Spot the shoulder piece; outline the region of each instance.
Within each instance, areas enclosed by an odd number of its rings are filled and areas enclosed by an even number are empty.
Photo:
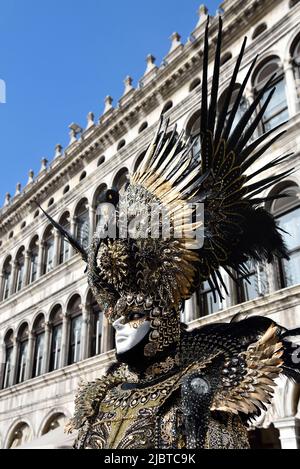
[[[270,399],[272,398],[276,379],[282,371],[282,366],[284,363],[282,357],[284,353],[283,344],[280,340],[279,328],[275,325],[271,325],[260,339],[247,347],[247,350],[240,353],[232,359],[227,361],[224,365],[222,382],[222,386],[215,395],[212,405],[211,410],[225,411],[237,414],[241,412],[248,415],[250,414],[255,415],[261,407],[265,410],[264,403],[270,403]]]
[[[188,332],[183,333],[182,342],[182,358],[185,366],[191,363],[200,363],[219,352],[224,358],[224,363],[220,370],[219,382],[212,403],[212,410],[225,411],[236,413],[241,412],[249,416],[259,414],[260,409],[265,409],[264,405],[270,402],[275,385],[275,380],[281,373],[296,382],[300,384],[300,367],[295,355],[298,350],[293,338],[300,335],[300,328],[289,330],[277,324],[269,318],[260,316],[252,316],[248,318],[228,323],[216,323],[208,324]]]
[[[122,383],[128,380],[128,374],[124,366],[123,366],[114,371],[94,381],[88,383],[83,381],[80,383],[75,398],[75,408],[74,417],[69,421],[65,427],[65,433],[71,433],[76,429],[80,429],[85,423],[89,419],[96,415],[100,404],[109,389]]]

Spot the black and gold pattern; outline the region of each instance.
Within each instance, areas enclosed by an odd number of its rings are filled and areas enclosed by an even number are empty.
[[[215,297],[227,291],[221,274],[222,268],[234,280],[233,271],[246,275],[248,261],[271,261],[275,258],[288,258],[286,248],[275,220],[263,207],[263,203],[283,196],[262,197],[260,193],[286,177],[292,172],[279,170],[291,155],[278,157],[256,170],[260,157],[283,133],[278,126],[258,138],[252,140],[275,90],[270,91],[262,103],[271,82],[265,83],[236,125],[237,111],[256,60],[251,65],[231,107],[246,43],[244,39],[221,109],[217,111],[223,19],[219,18],[219,29],[216,45],[215,58],[209,101],[208,93],[209,21],[203,39],[203,69],[200,118],[200,156],[196,159],[191,151],[195,142],[182,132],[178,135],[176,126],[170,129],[168,120],[162,119],[143,159],[120,197],[118,191],[111,189],[104,194],[103,202],[114,204],[115,216],[105,219],[102,230],[96,232],[87,251],[62,227],[46,214],[51,222],[81,255],[87,266],[88,282],[97,301],[111,322],[121,317],[126,321],[132,313],[139,313],[150,322],[150,332],[141,342],[144,355],[131,357],[132,361],[104,377],[81,387],[75,402],[76,410],[68,429],[77,428],[79,432],[76,448],[247,448],[246,427],[247,419],[256,416],[272,398],[276,378],[281,374],[300,382],[300,369],[294,358],[294,345],[288,338],[299,334],[300,329],[288,331],[265,317],[253,317],[240,321],[233,320],[230,324],[210,324],[188,333],[180,323],[181,304],[193,294],[202,282],[207,281]],[[150,209],[154,207],[158,214],[158,223],[149,225]],[[204,216],[200,221],[196,217],[195,205],[203,204]],[[113,221],[112,233],[106,233],[105,228]],[[121,236],[125,225],[127,236]],[[200,232],[203,237],[199,240],[195,235]],[[166,236],[166,218],[169,231]]]
[[[95,382],[82,388],[76,401],[76,411],[71,427],[79,429],[76,447],[123,448],[248,448],[246,420],[259,414],[265,403],[269,402],[273,393],[276,379],[281,372],[288,372],[292,344],[285,337],[285,331],[269,319],[258,317],[253,317],[233,324],[216,324],[202,327],[191,332],[182,332],[181,354],[170,357],[161,362],[151,365],[142,376],[134,374],[125,366]]]
[[[76,401],[75,417],[68,428],[80,429],[76,447],[101,448],[244,448],[248,447],[247,432],[245,422],[247,418],[257,415],[272,396],[276,379],[281,372],[287,372],[291,347],[291,343],[286,339],[284,330],[267,318],[253,317],[233,324],[216,324],[202,327],[191,332],[182,332],[182,353],[178,356],[169,357],[162,362],[151,366],[142,377],[130,372],[126,366],[122,366],[119,370],[82,388]],[[182,394],[187,383],[191,386],[187,388],[187,402]],[[196,423],[190,426],[191,419],[197,416]],[[208,399],[211,405],[200,407]],[[198,396],[200,401],[195,408]]]

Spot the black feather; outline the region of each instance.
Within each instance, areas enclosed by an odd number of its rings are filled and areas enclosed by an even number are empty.
[[[81,244],[74,238],[72,234],[68,231],[61,225],[52,218],[35,200],[36,205],[38,206],[48,219],[54,228],[55,228],[59,231],[61,235],[67,239],[67,240],[77,252],[81,255],[82,259],[86,262],[88,262],[88,254],[87,252]]]

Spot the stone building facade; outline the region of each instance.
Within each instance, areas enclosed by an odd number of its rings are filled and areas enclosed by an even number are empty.
[[[112,97],[106,97],[104,111],[97,122],[92,112],[88,114],[85,130],[75,123],[70,125],[70,144],[64,151],[60,145],[56,146],[54,159],[49,163],[44,159],[38,176],[30,171],[27,185],[22,189],[18,183],[14,197],[7,194],[0,216],[0,448],[15,447],[40,436],[62,425],[72,415],[74,394],[80,379],[90,380],[100,375],[113,358],[113,332],[95,302],[87,284],[83,262],[50,226],[35,204],[35,200],[83,242],[87,243],[98,222],[97,206],[100,194],[107,187],[123,188],[128,174],[142,157],[154,131],[161,111],[170,118],[170,123],[196,136],[199,131],[199,113],[202,51],[207,9],[200,6],[198,23],[185,44],[178,33],[172,34],[170,50],[159,67],[152,55],[148,55],[146,71],[135,89],[130,77],[125,78],[125,92],[114,109]],[[300,326],[300,166],[298,158],[300,151],[300,3],[296,0],[248,0],[242,3],[238,0],[225,0],[220,9],[224,22],[220,106],[245,34],[249,37],[239,78],[242,82],[254,57],[259,54],[239,113],[251,103],[256,93],[269,77],[276,72],[272,85],[276,85],[276,91],[258,134],[282,122],[285,132],[262,159],[261,165],[281,154],[293,153],[279,171],[294,167],[295,171],[288,179],[269,192],[288,190],[291,196],[268,206],[291,236],[285,235],[291,258],[289,262],[249,266],[251,273],[239,288],[230,278],[225,278],[230,294],[223,302],[215,304],[208,286],[204,284],[199,292],[186,303],[184,317],[190,328],[216,321],[228,321],[235,313],[267,315],[287,327]],[[254,447],[296,448],[300,445],[299,422],[300,416],[299,387],[282,379],[279,383],[273,404],[257,423],[258,428],[251,431],[251,440]],[[211,20],[211,42],[216,35],[217,20],[214,16]],[[200,150],[196,142],[193,152]]]

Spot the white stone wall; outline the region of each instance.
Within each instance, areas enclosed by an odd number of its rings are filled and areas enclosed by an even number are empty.
[[[121,169],[132,171],[137,158],[145,149],[155,129],[160,113],[167,102],[172,100],[173,106],[168,113],[172,124],[176,122],[179,130],[185,129],[199,107],[200,99],[199,87],[190,92],[190,85],[197,77],[201,77],[201,58],[203,34],[206,18],[205,11],[202,7],[200,18],[190,40],[182,46],[177,35],[173,36],[170,53],[165,57],[165,66],[155,67],[152,57],[148,58],[147,71],[138,89],[132,89],[127,79],[126,92],[115,109],[111,107],[111,100],[107,99],[105,112],[97,121],[89,114],[87,128],[80,134],[72,133],[70,146],[63,151],[57,149],[56,158],[22,190],[13,198],[6,197],[6,203],[0,212],[0,275],[7,256],[11,255],[13,261],[22,245],[27,253],[31,240],[38,234],[40,244],[48,224],[42,213],[35,219],[36,207],[33,202],[35,198],[46,209],[50,198],[55,199],[48,211],[58,221],[65,211],[70,211],[71,229],[75,229],[75,212],[80,200],[87,197],[91,223],[94,227],[95,197],[97,189],[103,184],[111,187]],[[87,342],[90,317],[87,308],[88,289],[83,262],[77,254],[62,265],[58,265],[58,236],[56,238],[54,269],[17,293],[12,292],[7,300],[0,302],[0,364],[5,360],[4,338],[8,330],[13,329],[16,348],[18,330],[24,321],[28,322],[30,335],[38,313],[44,313],[46,326],[49,322],[49,315],[54,305],[61,304],[63,313],[63,351],[62,368],[35,378],[0,391],[0,447],[7,447],[12,434],[20,422],[28,423],[32,438],[40,436],[50,416],[61,412],[68,417],[72,414],[74,394],[79,380],[83,378],[89,380],[101,374],[114,355],[109,350],[110,339],[108,329],[104,326],[102,355],[89,358],[86,347],[79,362],[66,367],[66,352],[68,345],[68,329],[67,304],[74,294],[80,294],[82,313],[87,325],[83,333],[83,343]],[[285,167],[295,167],[295,173],[288,179],[300,185],[299,162],[296,158],[300,151],[300,117],[297,87],[290,58],[291,45],[300,32],[300,3],[290,9],[288,0],[270,2],[249,0],[242,5],[239,0],[226,0],[223,4],[224,12],[224,37],[223,54],[230,52],[233,56],[222,68],[220,95],[228,85],[244,34],[248,36],[248,44],[238,81],[242,81],[254,57],[259,53],[257,67],[268,57],[275,55],[279,57],[285,75],[287,100],[290,119],[285,125],[287,133],[270,148],[259,165],[281,154],[294,152],[295,156],[285,163]],[[195,299],[190,300],[186,309],[186,319],[192,327],[215,321],[227,321],[238,312],[267,315],[287,327],[300,326],[300,285],[279,290],[274,269],[269,266],[270,294],[240,305],[236,304],[235,287],[229,279],[225,279],[232,294],[224,302],[222,311],[194,321],[196,304]],[[300,417],[299,394],[297,386],[284,381],[278,389],[272,406],[267,415],[261,418],[259,425],[267,427],[272,421],[279,430],[282,447],[298,447],[298,422]],[[261,22],[268,26],[263,33],[252,40],[252,35]],[[249,103],[254,97],[250,83],[244,93]],[[123,138],[127,144],[118,152],[116,147]],[[139,135],[139,128],[145,122],[149,123],[147,129]],[[97,167],[100,156],[105,156],[105,162]],[[216,29],[216,18],[212,23],[212,35]],[[68,184],[71,189],[64,196],[64,189]],[[84,170],[87,175],[83,181],[79,180]],[[21,224],[25,221],[27,226],[21,230]]]

